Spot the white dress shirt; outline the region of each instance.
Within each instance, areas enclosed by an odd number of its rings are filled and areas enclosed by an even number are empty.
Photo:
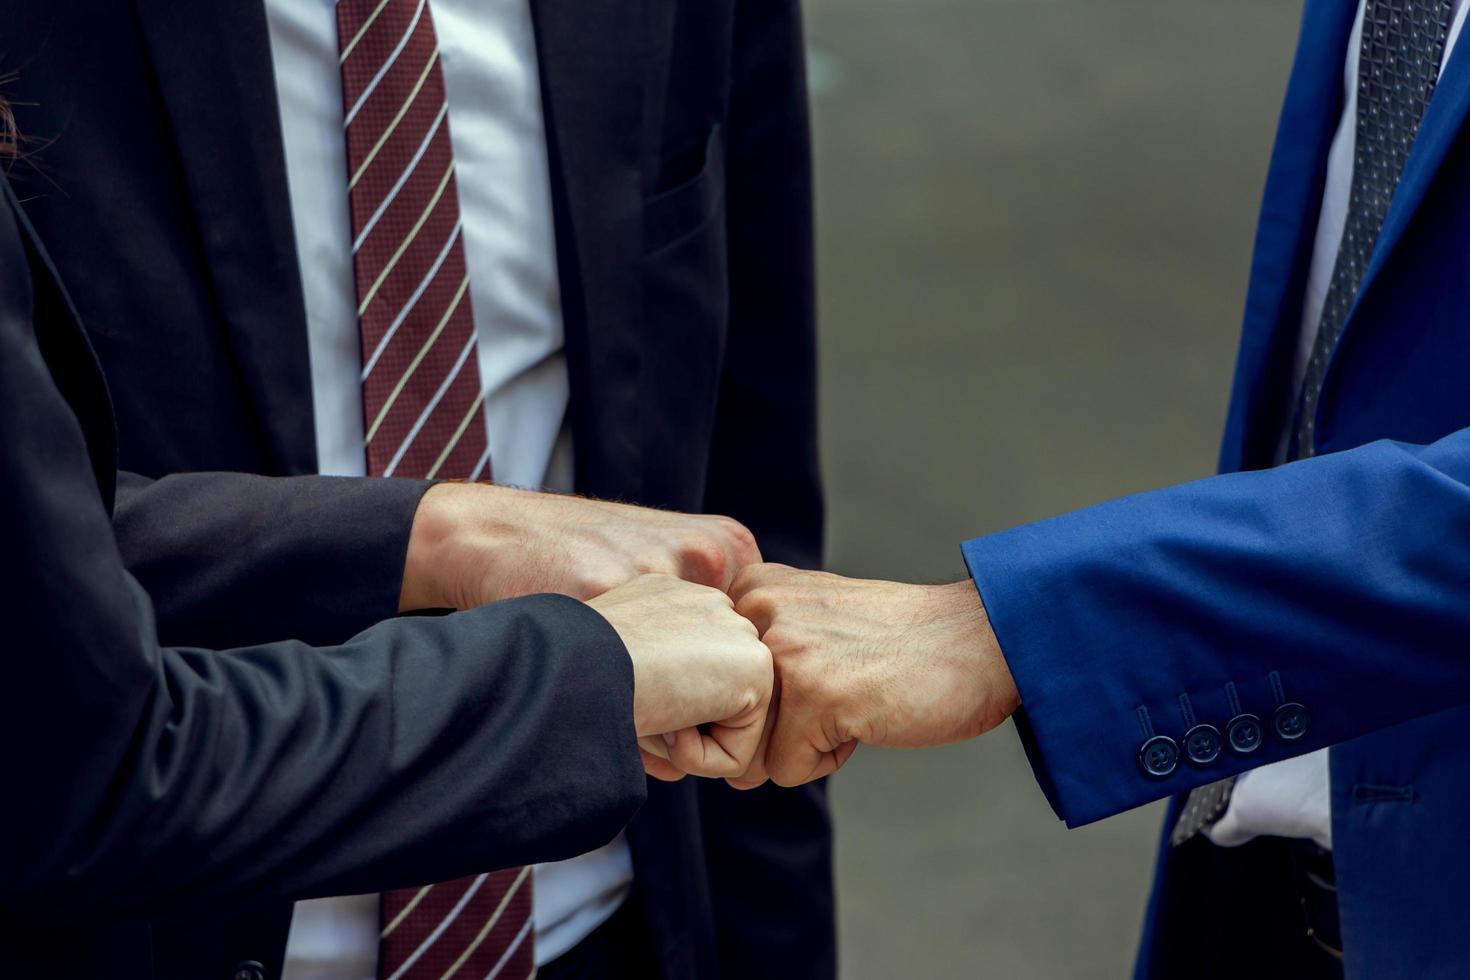
[[[1247,772],[1238,777],[1228,807],[1219,821],[1204,831],[1217,845],[1236,846],[1260,836],[1308,838],[1325,848],[1332,847],[1330,780],[1327,748]],[[1365,4],[1360,2],[1345,58],[1343,111],[1330,149],[1324,192],[1306,287],[1293,378],[1293,390],[1299,389],[1315,342],[1347,216],[1355,151],[1359,56]],[[1455,11],[1440,65],[1442,72],[1458,39],[1470,9],[1465,0],[1454,0]],[[1290,425],[1289,420],[1279,443],[1278,462],[1285,459]]]
[[[444,75],[482,382],[486,393],[484,413],[496,482],[570,490],[572,473],[567,411],[568,393],[547,154],[535,42],[527,0],[430,0]],[[266,0],[296,243],[304,289],[319,470],[326,475],[361,475],[365,472],[360,349],[352,261],[338,43],[333,0]],[[534,874],[535,960],[540,966],[571,948],[616,911],[628,894],[633,875],[628,847],[621,835],[605,848],[569,861],[536,867]],[[286,980],[371,980],[376,964],[378,901],[376,895],[298,902],[287,949]]]

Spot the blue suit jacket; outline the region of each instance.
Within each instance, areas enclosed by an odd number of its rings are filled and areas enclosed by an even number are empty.
[[[1341,114],[1343,61],[1356,7],[1354,0],[1309,0],[1262,205],[1234,388],[1217,477],[1109,503],[967,543],[963,550],[1023,697],[1017,724],[1047,799],[1070,826],[1087,823],[1163,796],[1176,795],[1231,774],[1330,745],[1335,853],[1348,976],[1444,976],[1470,963],[1464,884],[1470,877],[1470,435],[1470,178],[1470,36],[1453,52],[1425,118],[1352,314],[1332,358],[1316,420],[1318,458],[1268,469],[1293,398],[1290,373],[1331,140]],[[1145,929],[1139,976],[1163,976],[1161,913],[1178,857],[1164,848]],[[1201,765],[1189,762],[1185,733],[1202,722],[1226,735],[1219,758]],[[1245,754],[1228,745],[1229,722],[1241,714],[1260,718],[1260,742]],[[1213,748],[1206,730],[1191,743],[1203,759]],[[1242,721],[1236,731],[1248,749],[1251,725]]]

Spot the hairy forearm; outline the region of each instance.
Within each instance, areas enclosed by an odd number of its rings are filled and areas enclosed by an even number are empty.
[[[463,609],[541,591],[587,600],[645,573],[663,574],[724,590],[739,569],[761,558],[753,538],[743,526],[727,518],[673,513],[579,497],[479,484],[441,483],[423,494],[408,536],[399,611],[438,608]]]

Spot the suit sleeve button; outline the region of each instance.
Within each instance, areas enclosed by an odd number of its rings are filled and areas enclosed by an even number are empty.
[[[1176,770],[1179,756],[1179,747],[1173,739],[1166,736],[1157,735],[1147,740],[1140,748],[1138,755],[1140,766],[1147,775],[1156,778],[1166,777]]]
[[[1185,756],[1193,765],[1204,766],[1213,763],[1219,758],[1223,747],[1223,737],[1219,729],[1210,724],[1197,724],[1186,733],[1183,741]]]
[[[1310,726],[1310,713],[1301,703],[1289,702],[1278,707],[1273,716],[1273,727],[1278,737],[1285,741],[1296,741],[1303,737]]]
[[[1257,716],[1250,714],[1239,714],[1227,724],[1226,738],[1232,750],[1238,754],[1244,755],[1252,753],[1262,745],[1263,733],[1261,721]]]

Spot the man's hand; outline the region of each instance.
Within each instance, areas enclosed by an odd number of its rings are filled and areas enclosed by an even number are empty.
[[[644,575],[591,600],[587,603],[605,617],[624,641],[634,665],[634,719],[646,770],[659,778],[676,779],[685,774],[734,778],[746,772],[760,747],[772,691],[773,675],[770,653],[761,642],[753,625],[734,611],[732,601],[724,592],[663,575]]]
[[[681,514],[558,494],[531,492],[489,485],[445,483],[434,486],[422,498],[411,530],[399,611],[432,608],[465,609],[511,597],[549,591],[587,600],[644,573],[665,574],[725,591],[740,569],[761,559],[752,534],[739,523],[724,517]]]
[[[932,746],[975,737],[1002,723],[1019,706],[1019,696],[975,588],[969,581],[939,587],[852,579],[777,565],[750,566],[738,575],[731,590],[738,612],[755,623],[776,664],[777,688],[764,755],[764,774],[759,763],[731,784],[744,789],[758,784],[767,776],[782,785],[795,785],[832,773],[845,763],[859,742],[894,747]]]

